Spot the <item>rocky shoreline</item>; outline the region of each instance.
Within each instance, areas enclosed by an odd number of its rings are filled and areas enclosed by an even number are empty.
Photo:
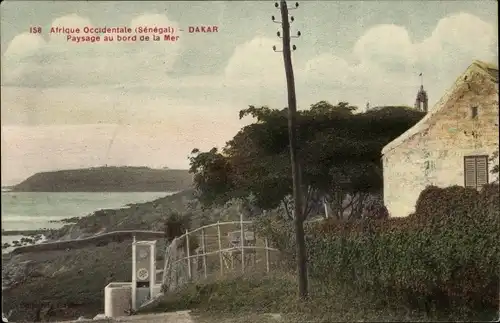
[[[15,240],[10,243],[2,243],[2,250],[19,247],[33,245],[45,242],[50,242],[52,237],[58,234],[59,229],[55,229],[43,228],[44,229],[28,230],[2,230],[1,233],[2,236],[21,236],[20,240]],[[54,221],[49,221],[52,223],[72,224],[76,224],[81,217],[72,217],[74,218],[65,219]]]
[[[81,246],[72,249],[50,250],[17,254],[11,252],[3,255],[2,278],[3,304],[6,311],[14,310],[11,319],[17,322],[33,321],[38,312],[46,312],[45,320],[59,320],[74,319],[80,316],[91,317],[103,311],[103,289],[110,281],[129,281],[131,276],[131,236],[122,240],[110,239],[97,244]],[[58,229],[22,231],[4,231],[9,235],[27,235],[31,238],[43,233],[47,242],[51,242],[80,239],[108,232],[126,230],[142,230],[163,231],[166,214],[173,211],[184,213],[189,211],[194,200],[194,192],[189,190],[149,202],[133,204],[126,208],[119,209],[99,210],[88,216],[64,220],[69,222]],[[163,250],[164,241],[160,238],[158,250]],[[159,252],[157,260],[162,261],[163,257]]]

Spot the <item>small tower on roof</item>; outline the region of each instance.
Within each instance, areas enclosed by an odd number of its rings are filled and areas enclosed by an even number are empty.
[[[419,91],[418,91],[415,103],[415,109],[427,113],[428,111],[428,97],[427,93],[424,89],[423,82],[423,75],[424,74],[420,73],[421,81],[421,83]]]

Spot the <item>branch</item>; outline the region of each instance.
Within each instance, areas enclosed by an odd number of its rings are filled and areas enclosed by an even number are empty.
[[[343,192],[341,193],[337,191],[330,195],[331,199],[331,201],[327,201],[333,213],[339,220],[342,216],[341,212],[343,212],[342,208],[343,206],[344,197],[345,193]]]
[[[292,220],[293,218],[291,215],[287,205],[286,198],[286,197],[282,199],[282,202],[287,216],[289,220]]]
[[[353,217],[353,215],[358,215],[356,216],[360,217],[363,209],[364,203],[364,202],[369,194],[367,193],[356,193],[357,198],[357,202],[355,207],[353,207],[353,209],[351,213],[348,218],[350,221]]]
[[[341,206],[341,217],[343,217],[344,212],[350,207],[352,207],[353,203],[354,203],[355,199],[352,195],[348,195],[350,196],[350,202],[344,207],[343,201],[342,199]],[[351,213],[349,214],[348,218],[349,220],[351,216],[353,211],[352,210],[354,208],[351,208]]]

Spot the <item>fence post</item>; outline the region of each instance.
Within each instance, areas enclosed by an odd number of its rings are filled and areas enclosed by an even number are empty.
[[[221,250],[222,250],[221,234],[220,229],[220,221],[218,221],[217,224],[218,242],[219,251],[220,267],[221,276],[222,276],[224,272],[223,265],[223,255]]]
[[[245,270],[245,258],[244,254],[245,236],[243,220],[243,214],[244,213],[240,212],[240,224],[241,236],[240,240],[241,258],[242,270],[243,274]]]
[[[176,260],[174,259],[170,259],[170,255],[171,247],[173,244],[175,240],[175,237],[170,244],[166,243],[166,245],[164,257],[164,267],[163,272],[162,285],[165,285],[166,283],[169,267],[169,262],[173,262]]]
[[[265,244],[266,260],[266,271],[269,272],[270,270],[270,253],[269,249],[268,240],[269,239],[265,238]]]
[[[205,230],[204,227],[201,231],[202,247],[203,259],[204,277],[207,278],[207,268],[206,255],[206,251],[205,234]]]
[[[189,240],[189,231],[186,229],[185,235],[186,241],[187,258],[188,272],[188,277],[191,281],[192,276],[191,265],[190,251]]]

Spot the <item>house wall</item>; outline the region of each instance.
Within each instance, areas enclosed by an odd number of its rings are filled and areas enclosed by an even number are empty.
[[[385,153],[383,158],[384,172],[384,201],[392,217],[406,216],[414,211],[415,203],[421,191],[428,185],[443,187],[454,185],[464,185],[464,156],[471,155],[491,155],[499,147],[498,130],[499,115],[498,100],[498,84],[493,83],[481,73],[472,71],[466,74],[468,82],[462,81],[450,96],[444,106],[426,121],[422,131],[409,138],[400,145]],[[471,106],[478,106],[478,115],[477,120],[471,119]],[[489,178],[490,183],[495,179],[490,173]],[[489,170],[494,165],[490,161]],[[471,135],[474,130],[478,135]]]

